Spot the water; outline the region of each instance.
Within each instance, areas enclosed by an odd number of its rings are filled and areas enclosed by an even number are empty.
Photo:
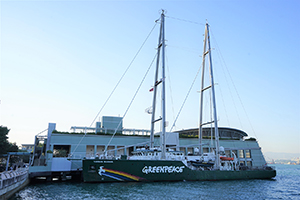
[[[300,165],[275,165],[277,172],[276,178],[272,180],[251,180],[229,181],[206,181],[184,182],[168,182],[146,183],[111,183],[93,184],[77,182],[61,182],[47,183],[31,184],[16,194],[10,199],[73,199],[146,199],[300,199]]]

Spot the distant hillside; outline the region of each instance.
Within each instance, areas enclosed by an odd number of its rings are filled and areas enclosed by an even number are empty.
[[[287,160],[291,160],[291,159],[300,157],[300,153],[291,153],[275,152],[265,152],[264,154],[265,158],[267,161],[271,161],[272,159],[276,160],[278,159]]]

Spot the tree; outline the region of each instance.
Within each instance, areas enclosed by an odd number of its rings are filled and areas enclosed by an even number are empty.
[[[17,143],[9,143],[7,134],[8,136],[9,129],[7,129],[7,127],[0,126],[0,154],[6,154],[8,152],[18,152],[18,148],[16,144]]]

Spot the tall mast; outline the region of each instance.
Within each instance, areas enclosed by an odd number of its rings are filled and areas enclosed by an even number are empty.
[[[166,103],[165,100],[165,35],[164,20],[165,16],[164,14],[164,10],[162,10],[161,18],[162,28],[162,66],[162,135],[162,159],[165,159],[166,157],[166,135],[165,131],[166,123],[165,103]]]
[[[165,124],[166,125],[165,120],[166,122],[165,101],[165,41],[164,22],[165,15],[164,14],[164,10],[162,10],[161,17],[161,21],[160,32],[157,51],[158,57],[157,55],[156,70],[154,82],[153,95],[152,113],[151,124],[150,143],[150,147],[153,148],[154,144],[154,127],[155,123],[161,120],[162,120],[162,131],[161,135],[162,159],[165,159],[166,149]],[[157,119],[155,119],[156,102],[157,91],[157,87],[161,82],[162,84],[162,97],[161,95],[162,101],[162,114],[161,118]],[[162,78],[158,80],[159,63],[160,55],[161,53],[162,74]]]
[[[200,109],[199,126],[199,132],[198,136],[199,140],[199,152],[201,156],[203,152],[202,141],[202,135],[203,117],[203,92],[205,91],[204,86],[204,81],[205,65],[206,51],[207,37],[207,33],[208,31],[206,27],[205,29],[204,45],[203,54],[202,59],[203,57],[202,64],[202,75],[201,80],[200,97]]]
[[[200,101],[200,118],[199,133],[199,137],[200,153],[202,153],[202,126],[209,124],[214,123],[215,139],[216,150],[216,154],[215,169],[219,169],[220,165],[220,160],[219,143],[219,139],[218,126],[217,119],[216,102],[214,85],[214,81],[212,64],[211,51],[210,41],[209,26],[206,22],[205,31],[204,46],[202,67],[202,78],[201,82]],[[202,122],[203,104],[203,93],[206,89],[210,89],[211,88],[212,95],[213,113],[213,121],[211,122],[204,123]],[[210,81],[210,86],[204,88],[204,78],[205,58],[208,54],[209,63]]]
[[[161,39],[162,33],[161,35],[162,29],[162,25],[160,28],[160,33],[158,43],[157,53],[156,68],[154,81],[153,96],[152,111],[151,124],[150,141],[150,147],[153,148],[154,146],[154,128],[155,122],[156,122],[160,119],[156,120],[155,118],[156,104],[157,86],[159,85],[158,74],[159,68],[159,64],[161,45]]]

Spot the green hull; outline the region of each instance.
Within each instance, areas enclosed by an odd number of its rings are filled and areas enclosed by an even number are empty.
[[[157,181],[195,181],[218,180],[227,180],[250,179],[270,179],[276,176],[276,171],[269,167],[263,169],[257,170],[222,171],[218,170],[193,170],[184,165],[181,161],[177,161],[139,160],[117,160],[87,159],[83,161],[83,178],[84,182],[102,182],[145,181],[143,182],[150,181],[150,182]]]

